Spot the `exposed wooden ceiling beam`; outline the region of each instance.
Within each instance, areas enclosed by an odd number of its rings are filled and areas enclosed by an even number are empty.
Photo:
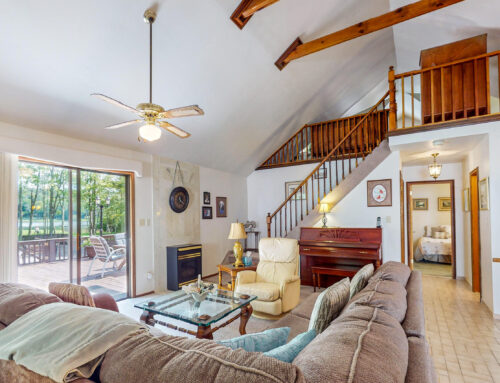
[[[245,26],[254,13],[275,3],[280,0],[242,0],[238,7],[236,9],[231,16],[231,20],[241,29]]]
[[[299,45],[284,58],[280,70],[291,61],[322,50],[368,34],[434,11],[463,1],[465,0],[422,0],[417,2],[406,5],[395,10],[359,23],[344,29],[325,36]]]

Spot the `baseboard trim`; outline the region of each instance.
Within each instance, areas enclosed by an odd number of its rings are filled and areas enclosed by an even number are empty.
[[[138,298],[148,295],[153,294],[156,292],[154,291],[150,291],[148,292],[136,295],[134,298]]]
[[[218,276],[218,273],[212,273],[214,274],[205,275],[207,276],[202,276],[202,279],[210,278],[216,276]]]

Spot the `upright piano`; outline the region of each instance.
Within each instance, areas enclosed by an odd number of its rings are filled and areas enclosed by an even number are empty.
[[[313,286],[313,279],[311,269],[312,266],[329,267],[350,270],[356,270],[369,263],[373,263],[376,270],[382,263],[382,228],[316,228],[302,227],[299,244],[300,260],[301,284]],[[321,285],[325,286],[330,285],[335,282],[335,276],[328,276]]]

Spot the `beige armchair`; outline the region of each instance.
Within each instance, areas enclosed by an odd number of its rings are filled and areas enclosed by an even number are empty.
[[[276,238],[262,238],[259,243],[259,263],[256,271],[242,271],[237,274],[235,285],[235,292],[258,296],[257,300],[252,302],[252,306],[255,311],[273,315],[278,315],[291,310],[299,304],[300,294],[300,278],[298,274],[299,266],[299,250],[298,241],[294,239]]]

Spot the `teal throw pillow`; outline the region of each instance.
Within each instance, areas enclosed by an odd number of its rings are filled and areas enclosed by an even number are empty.
[[[286,344],[290,331],[290,327],[283,327],[281,328],[276,328],[267,330],[260,333],[248,334],[235,338],[227,340],[218,341],[219,344],[226,346],[234,350],[241,348],[249,352],[266,352]]]
[[[292,340],[288,343],[282,346],[276,348],[264,353],[264,355],[283,361],[291,364],[298,354],[314,339],[316,335],[316,331],[313,329],[298,335]]]

